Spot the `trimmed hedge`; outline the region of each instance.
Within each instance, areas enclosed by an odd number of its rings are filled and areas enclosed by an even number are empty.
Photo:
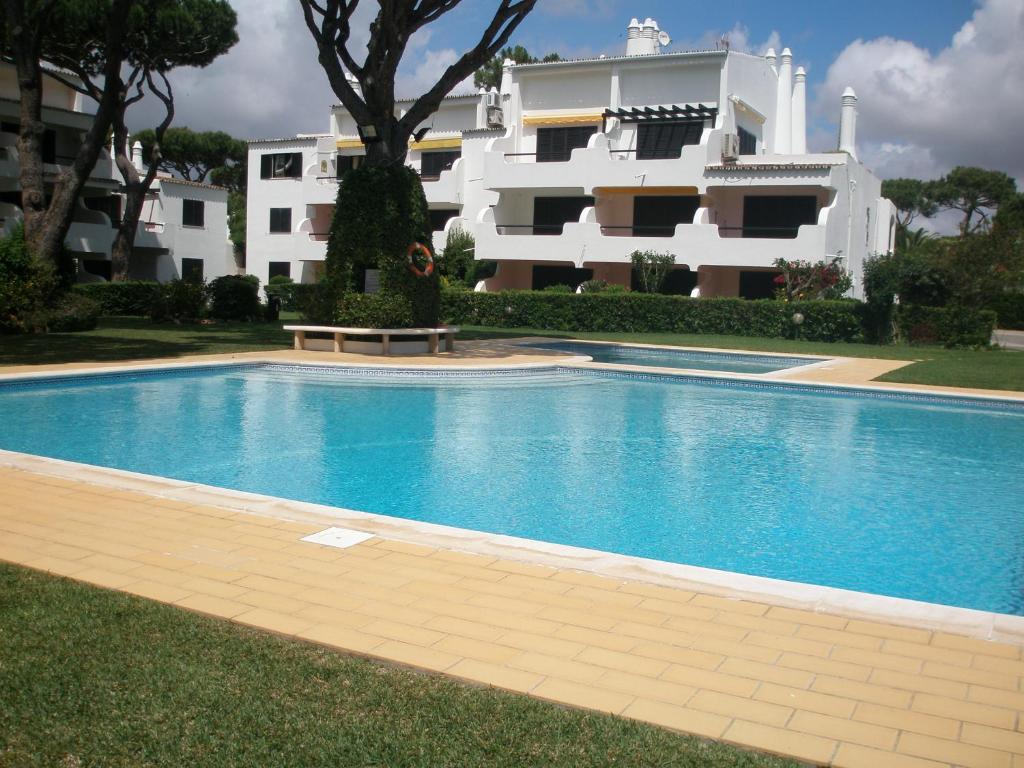
[[[365,294],[354,292],[339,292],[329,283],[287,285],[295,307],[305,321],[318,324],[357,327],[392,328],[415,327],[413,308],[401,294]]]
[[[275,298],[280,301],[280,309],[287,311],[295,311],[298,309],[296,301],[296,293],[304,290],[308,284],[290,283],[270,283],[264,286],[264,291],[268,300]]]
[[[74,292],[90,298],[99,304],[102,314],[108,316],[149,316],[160,291],[160,283],[145,281],[125,281],[123,282],[110,282],[78,284],[73,287]]]
[[[1010,330],[1024,330],[1024,293],[1004,293],[989,300],[985,308],[994,312],[997,316],[997,327]]]
[[[977,347],[990,345],[992,334],[996,326],[996,314],[990,310],[982,310],[952,305],[944,307],[931,307],[911,305],[901,305],[897,314],[897,322],[901,336],[911,343],[942,343],[948,347]]]
[[[818,341],[859,341],[862,336],[860,303],[848,300],[793,302],[766,300],[753,301],[735,298],[701,298],[635,293],[561,293],[526,291],[506,291],[498,293],[482,293],[450,290],[442,292],[442,317],[449,323],[511,327],[531,327],[565,331],[624,332],[664,332],[788,338],[794,336],[793,314],[798,312],[805,317],[799,331],[800,338]]]
[[[252,275],[225,275],[212,280],[206,287],[210,302],[210,316],[217,319],[250,321],[264,319],[264,309],[259,299],[259,279]]]

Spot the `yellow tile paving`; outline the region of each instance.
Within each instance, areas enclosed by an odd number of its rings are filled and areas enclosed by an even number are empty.
[[[925,630],[805,611],[546,566],[380,538],[344,550],[324,547],[299,540],[327,525],[251,514],[209,504],[188,504],[141,491],[124,491],[28,470],[0,467],[0,559],[385,661],[409,665],[569,705],[602,711],[815,763],[852,767],[1024,766],[1024,658],[1020,647]]]

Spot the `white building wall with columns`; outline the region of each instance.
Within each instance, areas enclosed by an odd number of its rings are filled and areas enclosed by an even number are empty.
[[[806,152],[806,74],[788,49],[761,57],[724,49],[673,53],[662,51],[668,39],[651,19],[629,23],[626,55],[527,65],[505,64],[500,90],[448,97],[411,143],[408,164],[420,171],[429,152],[459,152],[449,167],[424,179],[425,194],[436,217],[435,248],[443,246],[446,233],[457,226],[475,235],[477,258],[497,262],[497,272],[481,289],[534,288],[558,271],[574,281],[591,277],[629,284],[631,253],[636,250],[671,252],[692,296],[751,294],[743,285],[764,285],[776,259],[818,261],[836,258],[854,275],[853,296],[861,297],[863,263],[869,255],[892,249],[894,208],[880,194],[880,181],[856,158],[856,96],[850,91],[843,96],[840,138],[835,152]],[[325,243],[316,241],[317,226],[295,228],[296,245],[266,237],[259,228],[271,205],[305,206],[310,221],[329,221],[333,196],[323,185],[264,183],[253,175],[270,143],[250,144],[249,268],[263,280],[262,265],[274,259],[323,258]],[[310,152],[309,173],[331,178],[340,162],[350,165],[364,152],[355,124],[343,108],[335,106],[330,117],[330,134],[300,146]],[[320,272],[304,267],[293,272],[295,279],[312,279]],[[563,215],[554,225],[542,217]],[[399,115],[410,102],[397,104]]]

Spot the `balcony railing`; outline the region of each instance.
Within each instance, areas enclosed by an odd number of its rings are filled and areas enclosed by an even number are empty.
[[[495,225],[499,235],[519,234],[534,235],[562,235],[565,223],[562,224],[499,224]],[[508,232],[504,230],[527,230],[529,231]]]

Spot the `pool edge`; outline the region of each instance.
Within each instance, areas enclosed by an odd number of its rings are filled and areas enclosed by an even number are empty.
[[[210,505],[277,519],[321,523],[326,527],[339,524],[387,539],[502,558],[508,560],[588,573],[611,579],[633,581],[824,614],[948,633],[1024,647],[1024,617],[900,598],[680,564],[461,528],[294,500],[0,449],[0,467],[60,478],[85,484],[142,493],[195,505]]]

